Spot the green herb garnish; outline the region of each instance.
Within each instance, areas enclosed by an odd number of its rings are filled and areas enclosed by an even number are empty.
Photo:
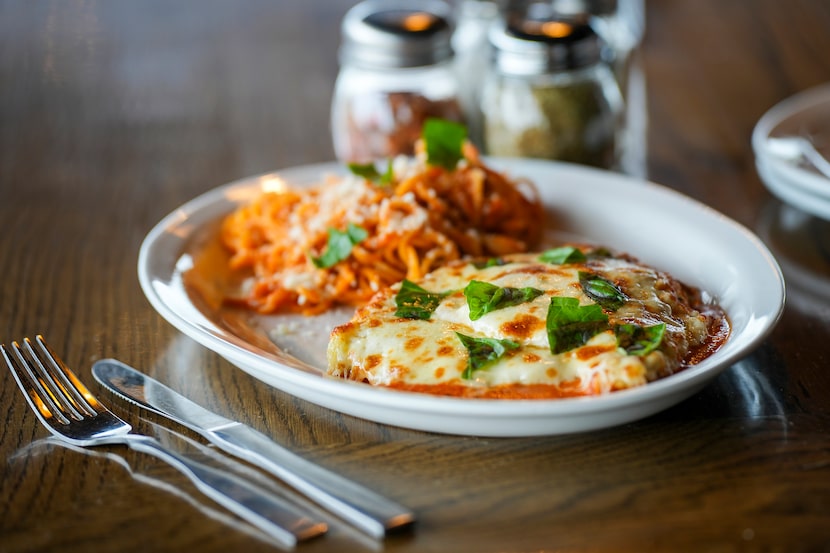
[[[467,365],[461,376],[464,379],[471,379],[474,371],[484,368],[489,364],[499,359],[509,351],[519,348],[520,344],[510,340],[504,340],[489,338],[478,338],[469,336],[456,332],[456,334],[468,352],[468,358]]]
[[[381,174],[377,169],[375,163],[370,162],[365,164],[355,163],[350,163],[346,165],[352,173],[368,180],[374,182],[384,185],[391,183],[394,176],[392,160],[390,158],[385,172]]]
[[[564,246],[547,250],[540,255],[539,260],[547,263],[556,264],[582,263],[586,261],[586,257],[584,253],[576,247]]]
[[[463,157],[462,148],[467,136],[467,130],[464,125],[446,120],[434,118],[430,118],[425,121],[422,132],[427,154],[427,164],[443,167],[448,170],[454,170],[459,162]]]
[[[430,318],[432,314],[440,303],[450,292],[444,292],[440,293],[430,292],[408,280],[404,279],[398,292],[395,297],[395,301],[397,308],[395,312],[395,316],[411,319],[417,319],[426,320]]]
[[[587,253],[587,257],[592,259],[603,258],[610,258],[615,256],[612,251],[604,247],[597,247],[592,249]]]
[[[605,309],[615,311],[621,307],[628,298],[618,287],[609,281],[595,274],[579,271],[579,281],[585,294]]]
[[[325,250],[320,257],[312,257],[311,259],[314,265],[319,268],[328,268],[349,257],[351,253],[353,246],[361,242],[367,238],[368,232],[361,227],[352,223],[349,223],[345,232],[332,228],[328,228],[328,242]]]
[[[509,263],[503,259],[499,258],[488,258],[488,259],[480,261],[473,262],[474,267],[478,269],[483,269],[496,266],[502,266]]]
[[[521,304],[530,301],[543,294],[542,290],[529,287],[520,288],[502,287],[482,281],[472,280],[465,288],[463,292],[466,298],[470,313],[470,319],[475,320],[492,311]]]
[[[666,326],[664,322],[655,325],[643,327],[635,324],[621,324],[614,327],[615,334],[617,338],[617,344],[621,347],[630,355],[644,356],[653,351],[659,346],[663,338]]]
[[[580,306],[578,298],[564,297],[552,297],[547,315],[546,326],[550,350],[555,355],[582,346],[595,335],[608,329],[608,317],[599,305],[595,304]]]

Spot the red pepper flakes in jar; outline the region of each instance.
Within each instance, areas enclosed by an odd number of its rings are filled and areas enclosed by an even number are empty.
[[[425,120],[434,116],[463,123],[463,114],[458,96],[458,85],[453,63],[453,51],[450,43],[452,30],[449,5],[441,1],[420,2],[417,8],[389,0],[368,0],[353,7],[343,19],[340,55],[341,68],[336,82],[331,113],[332,137],[337,158],[344,162],[364,162],[401,155],[411,155]]]

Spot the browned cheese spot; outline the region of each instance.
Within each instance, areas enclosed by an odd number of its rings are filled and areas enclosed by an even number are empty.
[[[515,319],[502,324],[500,328],[503,333],[514,337],[527,339],[540,329],[544,327],[545,323],[544,321],[530,314],[521,314]]]
[[[453,354],[454,350],[454,348],[450,346],[446,345],[440,347],[437,351],[438,356],[449,356]]]
[[[424,341],[424,337],[414,337],[407,340],[404,345],[405,350],[410,351],[414,350],[418,348],[422,345]]]
[[[564,275],[568,275],[567,271],[562,270],[552,265],[540,264],[534,264],[532,265],[526,265],[508,269],[499,274],[496,278],[500,278],[506,275],[515,274],[541,274]]]
[[[610,345],[598,345],[596,346],[584,346],[576,350],[576,354],[577,358],[583,361],[587,360],[598,355],[615,350],[614,346]]]
[[[397,375],[397,377],[402,379],[406,379],[410,372],[410,368],[395,364],[390,367],[393,374]]]

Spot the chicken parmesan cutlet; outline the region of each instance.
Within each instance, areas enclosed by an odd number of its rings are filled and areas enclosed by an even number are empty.
[[[704,293],[627,255],[615,254],[603,248],[563,246],[540,253],[524,253],[474,261],[457,261],[432,271],[417,282],[405,280],[379,293],[348,322],[333,329],[327,350],[329,375],[391,388],[455,397],[533,399],[597,395],[640,386],[675,373],[708,357],[726,341],[730,328],[726,313]]]

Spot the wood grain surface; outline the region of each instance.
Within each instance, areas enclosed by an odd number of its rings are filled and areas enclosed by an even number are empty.
[[[42,333],[89,385],[93,361],[112,356],[146,371],[203,405],[253,426],[297,452],[415,509],[420,519],[415,530],[377,544],[332,519],[328,536],[297,546],[300,552],[742,552],[830,552],[830,225],[772,199],[755,171],[749,136],[757,119],[775,103],[801,90],[830,81],[830,3],[825,0],[650,0],[647,4],[647,33],[636,58],[643,75],[646,111],[645,172],[649,178],[702,201],[756,232],[780,259],[788,285],[788,303],[780,323],[759,348],[689,400],[640,422],[584,434],[524,439],[486,439],[437,435],[385,426],[343,415],[289,396],[263,384],[176,331],[153,310],[139,288],[135,265],[142,240],[155,223],[186,201],[221,184],[274,169],[333,159],[327,115],[338,64],[339,21],[352,2],[341,0],[141,0],[0,0],[0,343]],[[116,446],[82,451],[57,444],[32,414],[7,370],[0,370],[0,552],[272,551],[276,548],[199,494],[183,477],[153,459]],[[113,398],[95,386],[103,398],[139,429],[152,432],[163,421]],[[735,285],[753,286],[751,274]]]

